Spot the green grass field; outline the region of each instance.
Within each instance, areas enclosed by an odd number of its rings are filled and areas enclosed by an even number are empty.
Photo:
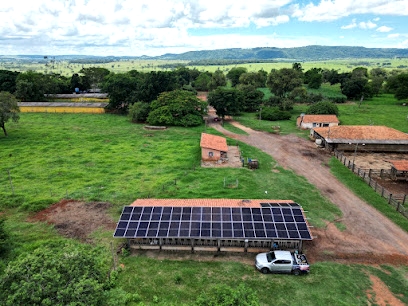
[[[319,227],[324,226],[324,220],[332,221],[341,215],[340,210],[321,196],[319,192],[303,178],[278,166],[272,158],[258,150],[240,143],[244,156],[255,157],[260,161],[261,168],[253,172],[245,168],[231,169],[219,169],[199,168],[200,155],[199,140],[205,126],[190,129],[173,127],[163,131],[144,130],[142,125],[132,124],[127,117],[111,115],[65,114],[33,114],[23,113],[19,123],[7,123],[9,137],[0,136],[0,209],[7,217],[6,226],[12,234],[13,250],[6,259],[0,262],[0,274],[7,261],[24,252],[29,252],[45,242],[60,239],[55,229],[48,224],[25,222],[29,213],[47,207],[63,198],[82,199],[86,201],[107,201],[113,203],[112,216],[116,220],[123,205],[127,205],[137,198],[147,197],[170,198],[252,198],[291,199],[301,204],[306,211],[312,225]],[[407,267],[371,267],[323,262],[313,263],[311,274],[303,277],[295,277],[288,275],[263,275],[255,270],[253,266],[237,262],[213,262],[186,260],[160,260],[141,255],[119,258],[124,267],[119,273],[116,287],[112,293],[136,293],[144,305],[191,305],[200,293],[222,284],[234,287],[241,283],[254,290],[262,305],[286,305],[290,302],[294,305],[365,305],[369,303],[366,292],[371,287],[367,271],[379,276],[404,303],[408,303],[407,297],[403,294],[407,287]],[[96,245],[109,245],[109,241],[118,242],[109,231],[99,231],[95,236]],[[239,180],[238,188],[225,188],[223,184],[224,178],[232,181]],[[289,121],[280,124],[282,133],[294,130]],[[258,121],[252,114],[247,116],[252,124],[265,124],[271,126],[271,122]],[[217,134],[214,130],[207,128],[206,132]],[[229,144],[236,144],[235,140],[228,139]],[[294,114],[301,109],[295,108]]]

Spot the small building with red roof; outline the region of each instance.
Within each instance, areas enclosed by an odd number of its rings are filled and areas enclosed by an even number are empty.
[[[338,126],[340,122],[338,119],[336,115],[309,115],[301,114],[297,119],[297,127],[298,127],[302,129],[309,129],[319,127],[327,127]]]
[[[205,133],[202,133],[201,136],[200,145],[202,153],[202,161],[217,161],[227,157],[228,149],[226,138],[219,136],[214,135]]]
[[[391,172],[391,178],[394,180],[407,180],[408,182],[408,160],[390,160],[389,162],[392,164],[390,174]]]

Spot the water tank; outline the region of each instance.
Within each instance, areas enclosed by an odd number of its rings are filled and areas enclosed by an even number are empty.
[[[322,146],[322,139],[316,139],[315,142],[317,146]]]

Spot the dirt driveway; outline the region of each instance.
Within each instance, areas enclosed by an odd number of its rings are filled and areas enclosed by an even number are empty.
[[[330,156],[327,152],[317,149],[313,142],[291,135],[282,136],[253,130],[242,125],[232,120],[232,124],[248,133],[248,135],[238,135],[226,130],[218,124],[212,124],[213,127],[227,136],[258,148],[271,156],[284,168],[291,169],[297,174],[305,177],[308,181],[319,189],[322,194],[341,209],[343,217],[340,221],[346,226],[346,230],[340,232],[334,224],[328,223],[325,229],[313,229],[313,236],[317,238],[306,246],[311,261],[330,260],[364,263],[380,264],[381,263],[408,264],[408,234],[385,217],[375,209],[363,201],[342,184],[330,173],[330,169],[326,166]]]

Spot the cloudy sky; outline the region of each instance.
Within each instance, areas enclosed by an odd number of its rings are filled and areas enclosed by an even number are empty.
[[[148,55],[153,56],[168,53],[180,53],[188,51],[230,48],[275,47],[293,47],[311,45],[340,45],[393,48],[408,48],[408,0],[216,0],[74,0],[0,0],[0,55],[28,54],[49,55],[81,54],[86,55],[126,55],[133,56]]]

